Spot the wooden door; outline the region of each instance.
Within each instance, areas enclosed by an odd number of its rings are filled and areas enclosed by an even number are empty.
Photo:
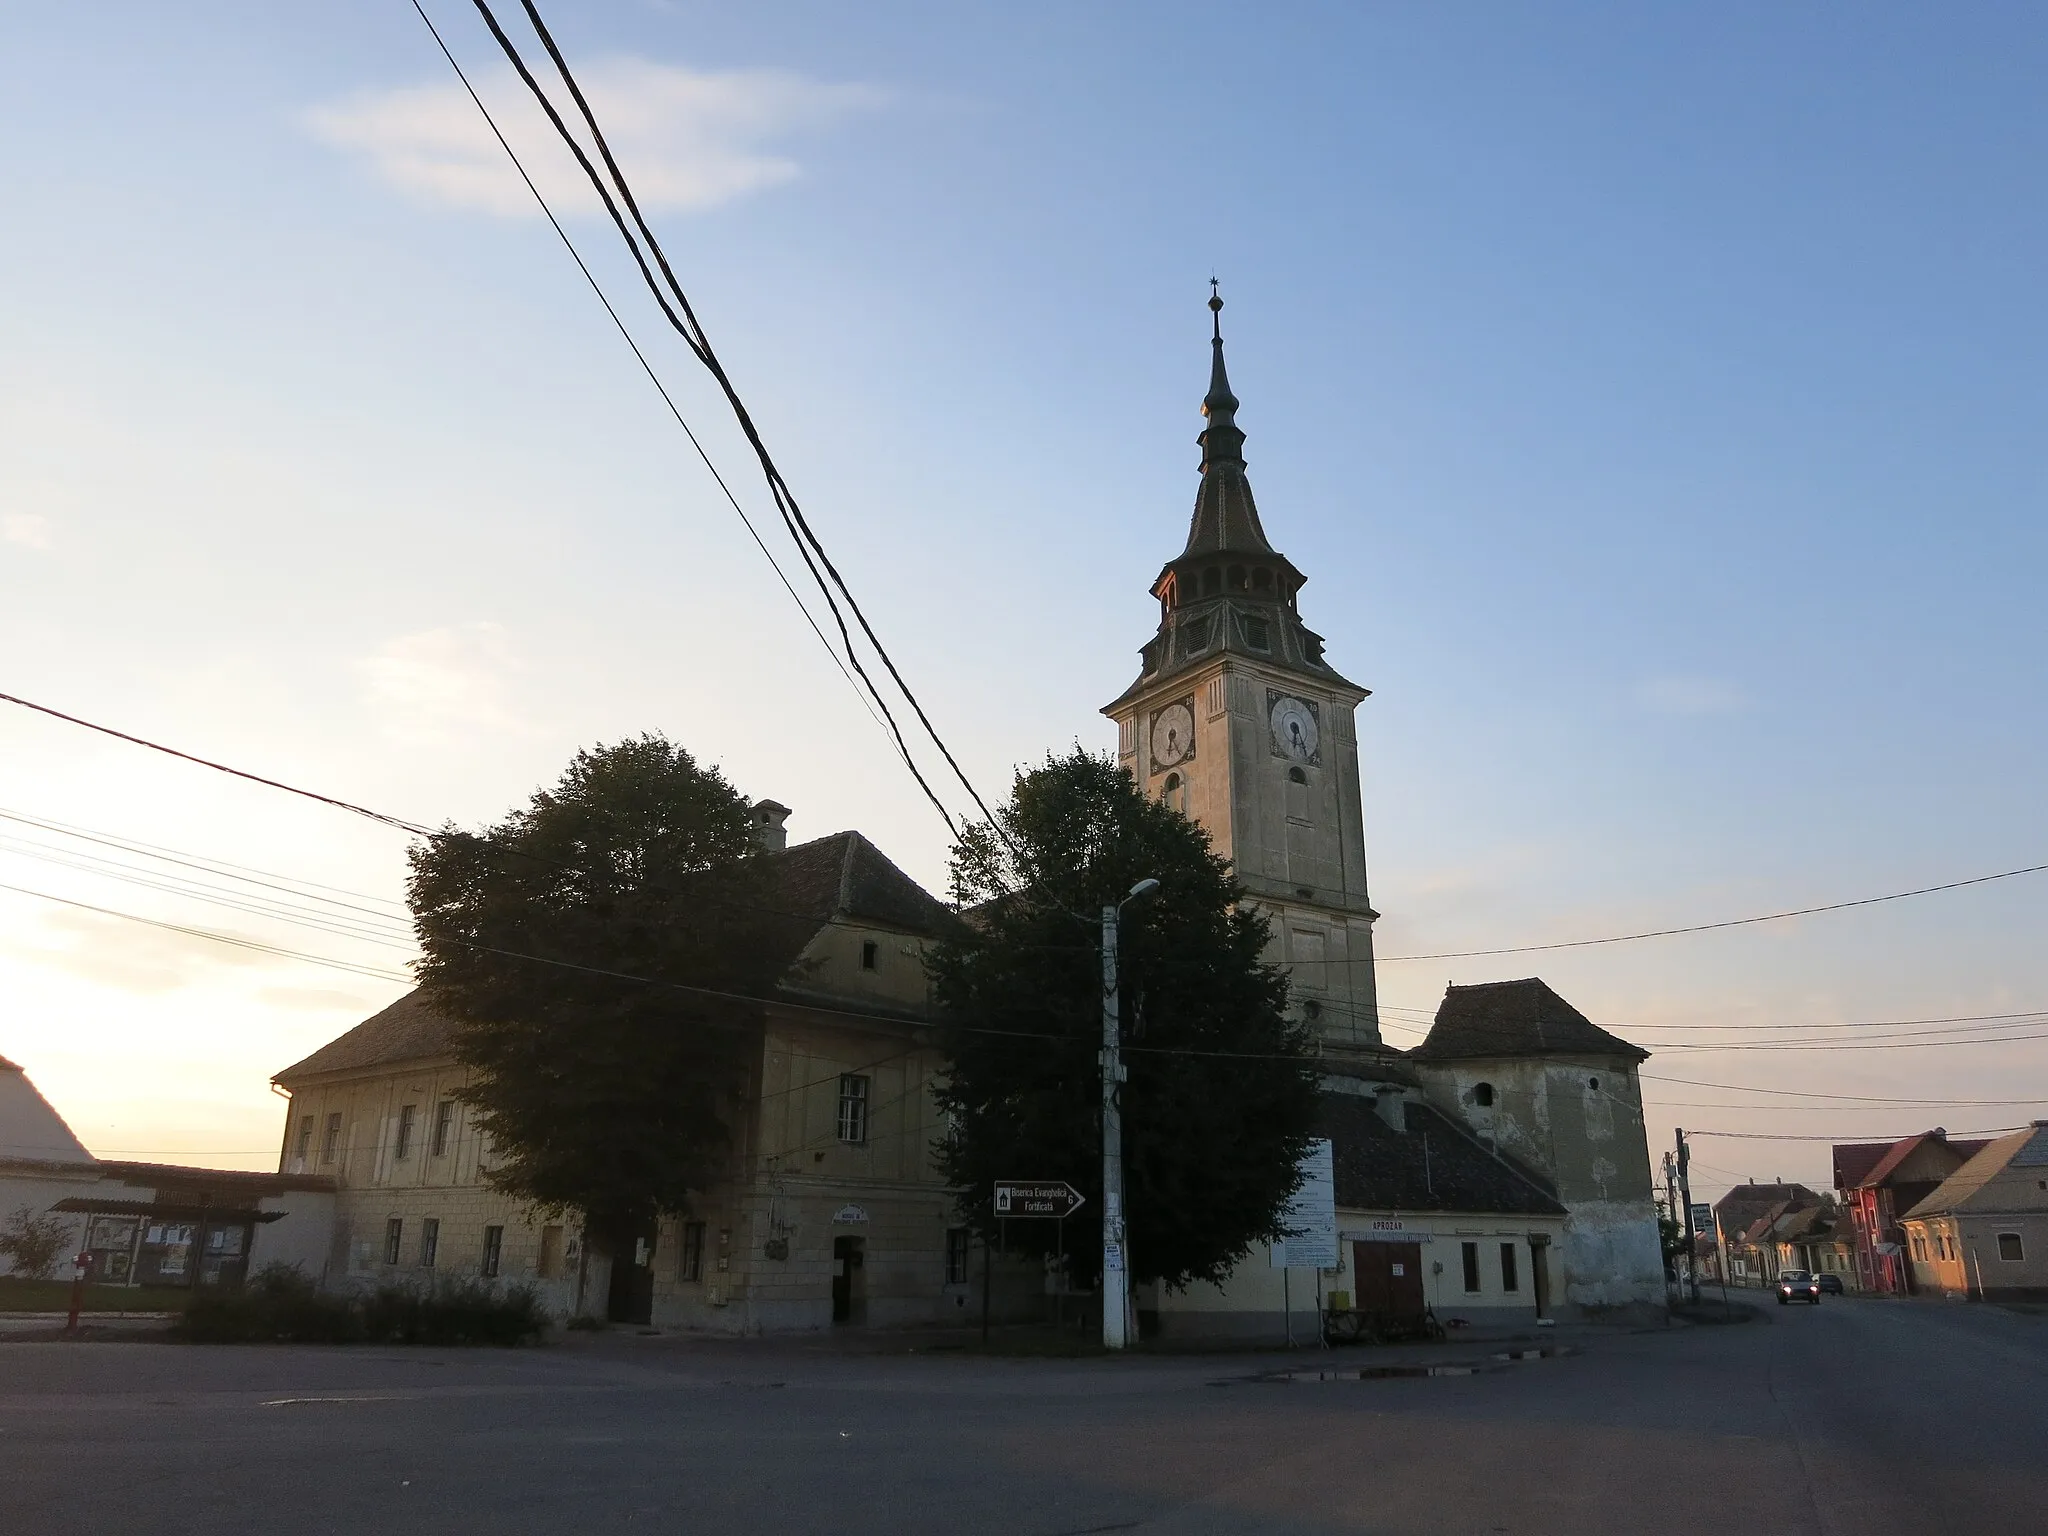
[[[1392,1317],[1421,1317],[1426,1309],[1421,1270],[1421,1249],[1418,1243],[1355,1242],[1353,1246],[1357,1294],[1355,1305],[1360,1311]]]

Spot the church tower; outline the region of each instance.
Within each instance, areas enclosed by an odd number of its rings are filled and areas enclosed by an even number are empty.
[[[1201,480],[1186,547],[1161,570],[1152,590],[1160,611],[1158,632],[1142,649],[1141,676],[1102,712],[1118,723],[1120,760],[1150,795],[1164,799],[1205,828],[1272,927],[1271,960],[1289,967],[1294,1004],[1330,1051],[1377,1048],[1380,1041],[1372,950],[1373,911],[1368,901],[1354,709],[1370,692],[1339,675],[1324,659],[1322,642],[1298,616],[1297,595],[1306,578],[1266,538],[1249,486],[1220,333],[1221,299],[1212,292],[1212,374],[1203,412]]]

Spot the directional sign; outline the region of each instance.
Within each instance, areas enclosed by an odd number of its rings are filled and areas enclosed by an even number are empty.
[[[1691,1229],[1694,1234],[1704,1234],[1713,1232],[1715,1228],[1712,1205],[1705,1203],[1695,1203],[1690,1206],[1690,1221]]]
[[[1064,1181],[1002,1181],[994,1184],[994,1215],[1003,1218],[1061,1218],[1071,1214],[1085,1204],[1085,1197]]]

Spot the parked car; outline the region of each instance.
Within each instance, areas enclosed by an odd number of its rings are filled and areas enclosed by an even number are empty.
[[[1825,1294],[1844,1295],[1844,1287],[1841,1277],[1837,1274],[1822,1272],[1815,1277],[1820,1291]]]
[[[1822,1290],[1812,1273],[1804,1270],[1789,1269],[1780,1272],[1777,1284],[1777,1300],[1781,1306],[1797,1300],[1818,1306]]]

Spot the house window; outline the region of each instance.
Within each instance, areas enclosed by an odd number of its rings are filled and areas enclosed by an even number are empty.
[[[967,1282],[969,1275],[970,1231],[962,1226],[946,1230],[946,1284],[963,1284]]]
[[[405,1105],[399,1109],[394,1157],[399,1160],[405,1159],[409,1156],[412,1144],[414,1127],[417,1116],[417,1105]]]
[[[403,1237],[403,1219],[399,1217],[388,1218],[385,1237],[385,1262],[390,1265],[397,1265],[400,1261]]]
[[[1505,1292],[1514,1293],[1519,1290],[1516,1243],[1504,1242],[1499,1245],[1502,1287]]]
[[[336,1161],[342,1133],[343,1117],[339,1112],[328,1115],[320,1159],[323,1164],[330,1164]]]
[[[2014,1232],[2002,1232],[1997,1235],[1998,1255],[2001,1261],[2024,1262],[2024,1250],[2021,1234]]]
[[[850,1144],[865,1144],[868,1138],[870,1078],[864,1075],[845,1074],[840,1077],[838,1112],[838,1141]]]
[[[878,967],[879,946],[876,941],[869,940],[862,943],[861,948],[861,969],[868,971],[875,971]]]
[[[436,1158],[445,1156],[449,1149],[454,1117],[455,1105],[452,1100],[442,1099],[435,1105],[430,1144],[430,1154]]]
[[[1478,1242],[1463,1242],[1461,1246],[1463,1273],[1463,1288],[1468,1293],[1478,1293],[1481,1289],[1479,1246]]]
[[[438,1218],[425,1218],[422,1223],[419,1265],[429,1268],[436,1266],[440,1222]]]
[[[1479,1107],[1491,1107],[1494,1102],[1494,1089],[1490,1083],[1482,1082],[1475,1085],[1473,1092],[1473,1103]]]
[[[301,1120],[297,1143],[296,1156],[301,1163],[305,1162],[310,1156],[315,1124],[314,1117],[306,1116]]]
[[[1927,1257],[1924,1240],[1920,1235],[1916,1234],[1911,1237],[1912,1254],[1915,1259],[1924,1262]]]
[[[503,1225],[489,1225],[484,1228],[481,1274],[486,1277],[496,1277],[501,1271],[504,1229]]]
[[[682,1228],[678,1267],[678,1280],[685,1282],[701,1281],[706,1228],[704,1222],[685,1222]]]

